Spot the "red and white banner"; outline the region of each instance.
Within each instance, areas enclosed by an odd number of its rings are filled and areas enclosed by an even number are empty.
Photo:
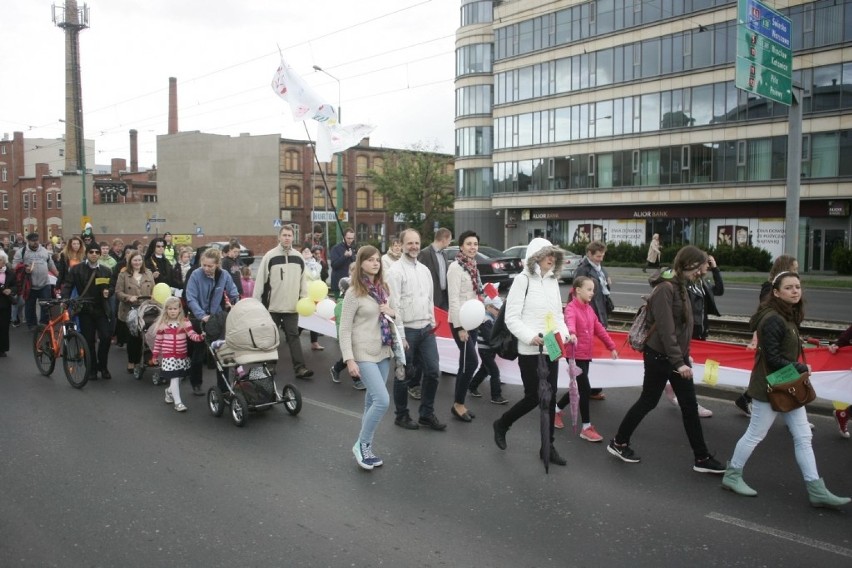
[[[744,388],[748,385],[750,373],[754,363],[755,352],[738,345],[708,341],[693,341],[691,348],[694,365],[695,381],[710,385]],[[852,348],[845,348],[832,355],[825,346],[806,349],[807,362],[812,368],[812,383],[819,398],[852,403]],[[627,387],[641,386],[643,381],[643,371],[642,354],[625,345],[626,333],[609,332],[614,341],[620,347],[618,360],[611,359],[611,354],[599,341],[595,342],[594,358],[590,373],[593,385],[600,388]],[[436,333],[441,371],[453,374],[457,372],[459,364],[459,350],[452,339],[444,310],[436,309],[437,329]],[[335,322],[314,315],[307,318],[300,317],[300,327],[336,338]],[[497,362],[501,372],[501,380],[508,384],[521,384],[520,374],[517,361],[508,361],[497,357]],[[568,388],[567,362],[562,358],[559,387]]]

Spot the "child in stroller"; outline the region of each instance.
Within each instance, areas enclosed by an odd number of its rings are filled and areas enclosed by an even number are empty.
[[[133,308],[128,316],[127,324],[129,332],[135,337],[141,336],[143,344],[139,360],[135,366],[133,374],[135,379],[140,380],[144,374],[146,366],[157,366],[152,360],[151,352],[154,346],[156,331],[155,323],[163,313],[163,309],[158,302],[148,297],[141,297],[142,301],[139,306]],[[164,384],[165,380],[160,378],[159,371],[155,370],[152,379],[153,385]]]
[[[301,408],[301,395],[294,385],[285,384],[280,395],[274,378],[274,367],[277,362],[280,338],[278,328],[269,313],[260,301],[252,298],[245,298],[232,307],[226,318],[224,337],[209,344],[209,349],[214,358],[217,369],[217,385],[208,390],[208,408],[215,417],[223,415],[225,403],[230,405],[231,417],[237,426],[244,426],[249,410],[264,410],[282,402],[290,415],[297,415]]]

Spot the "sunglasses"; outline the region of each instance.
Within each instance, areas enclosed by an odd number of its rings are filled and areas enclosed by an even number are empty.
[[[101,251],[99,250],[89,250],[88,252],[89,254],[93,254],[100,255],[101,253]]]

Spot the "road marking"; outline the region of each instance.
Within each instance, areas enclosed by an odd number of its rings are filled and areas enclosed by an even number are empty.
[[[350,411],[340,407],[325,403],[315,400],[303,397],[302,399],[303,403],[307,403],[329,410],[355,418],[360,420],[363,414]]]
[[[708,518],[730,524],[766,535],[776,537],[824,551],[847,557],[852,558],[852,549],[842,547],[796,534],[776,529],[718,513],[712,512],[707,515]]]

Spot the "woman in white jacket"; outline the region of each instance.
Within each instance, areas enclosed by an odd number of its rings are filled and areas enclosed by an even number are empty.
[[[509,330],[518,340],[519,364],[524,390],[524,397],[493,423],[495,442],[500,449],[506,449],[506,434],[514,422],[539,405],[537,364],[547,325],[551,323],[566,341],[573,341],[562,315],[562,304],[558,281],[564,259],[562,251],[543,238],[535,238],[528,244],[525,262],[525,270],[515,278],[506,300],[506,324]],[[553,448],[554,434],[554,424],[558,369],[558,360],[549,362],[548,381],[551,387],[550,463],[564,466],[568,462]],[[543,448],[540,451],[540,458],[543,454]]]

